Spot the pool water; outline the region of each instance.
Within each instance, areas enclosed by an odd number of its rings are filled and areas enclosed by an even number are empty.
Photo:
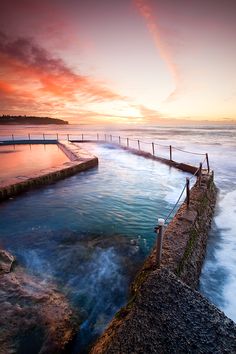
[[[26,193],[12,200],[0,204],[0,222],[1,226],[0,245],[16,255],[18,262],[44,282],[55,282],[60,290],[65,294],[70,302],[80,313],[81,327],[72,353],[86,352],[86,348],[104,329],[119,308],[126,303],[130,284],[136,272],[153,246],[155,239],[154,227],[158,217],[165,217],[175,203],[183,187],[187,174],[154,161],[132,154],[108,144],[83,144],[83,147],[99,157],[99,166],[50,185]]]
[[[12,177],[26,176],[37,171],[61,165],[69,161],[69,160],[66,156],[56,144],[39,144],[35,145],[16,145],[0,146],[0,182],[6,181],[8,179]]]

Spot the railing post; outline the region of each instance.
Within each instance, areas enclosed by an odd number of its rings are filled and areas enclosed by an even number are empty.
[[[28,138],[30,142],[30,133],[28,133]]]
[[[199,164],[198,180],[198,185],[201,186],[202,172],[202,163]]]
[[[99,134],[97,132],[97,142],[99,139]]]
[[[14,143],[14,135],[12,133],[12,140]]]
[[[67,139],[69,142],[69,134],[67,134]]]
[[[85,135],[81,134],[82,142],[84,140],[84,136]]]
[[[172,160],[172,146],[170,144],[169,148],[170,160],[171,162]]]
[[[153,157],[155,154],[154,143],[152,141],[152,147]]]
[[[187,208],[189,208],[190,200],[190,181],[188,177],[186,179],[186,198]]]
[[[157,233],[156,244],[156,264],[158,268],[160,268],[162,252],[162,246],[163,240],[164,228],[165,220],[161,218],[159,218],[158,221],[158,225],[156,229]]]
[[[56,134],[57,138],[57,142],[58,140],[58,133]]]
[[[110,140],[112,143],[112,135],[110,135]]]
[[[106,133],[105,135],[105,142],[106,140]]]
[[[121,137],[119,135],[119,145],[121,145]]]
[[[206,158],[207,166],[208,174],[210,172],[210,168],[209,161],[208,153],[206,153]]]
[[[129,138],[127,138],[127,147],[129,147]]]
[[[138,150],[140,150],[140,140],[138,140]]]
[[[45,134],[43,132],[43,139],[45,142]]]

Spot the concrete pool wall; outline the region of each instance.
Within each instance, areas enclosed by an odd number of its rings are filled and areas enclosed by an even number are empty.
[[[33,173],[25,177],[18,177],[12,178],[6,182],[2,182],[0,185],[0,201],[5,200],[16,195],[21,193],[27,190],[65,178],[74,174],[88,169],[94,167],[98,165],[98,158],[80,147],[76,146],[68,141],[53,141],[48,142],[40,141],[40,143],[58,144],[59,148],[66,154],[70,161],[59,166],[54,167],[49,169],[45,169],[35,173]],[[39,141],[35,141],[34,143],[39,144]],[[25,144],[30,142],[26,142],[22,142]],[[14,144],[18,144],[18,142]],[[7,143],[4,145],[8,145]]]
[[[75,143],[95,142],[90,140],[72,140],[74,141],[66,140],[61,141],[59,140],[45,140],[35,139],[33,140],[2,141],[0,146],[31,144],[57,144],[59,148],[63,151],[70,161],[68,163],[48,169],[41,170],[35,173],[32,173],[28,176],[18,177],[12,178],[6,182],[0,182],[0,202],[30,189],[59,180],[98,165],[98,158],[80,147]],[[192,174],[198,174],[198,167],[192,166],[188,164],[180,163],[153,155],[147,152],[112,143],[114,145],[137,155],[163,163],[167,165]],[[96,143],[107,143],[104,141],[96,141]]]

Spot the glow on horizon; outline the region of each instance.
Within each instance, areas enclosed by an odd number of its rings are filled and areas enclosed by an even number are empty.
[[[77,2],[73,0],[51,1],[41,0],[3,1],[0,5],[0,17],[1,21],[0,38],[0,114],[20,114],[57,117],[66,119],[74,123],[144,123],[158,124],[202,122],[236,122],[236,74],[235,70],[236,54],[236,23],[234,17],[236,6],[234,0],[228,0],[227,4],[217,0],[209,0],[192,3],[182,0],[178,3],[171,0],[162,1],[136,0],[114,2],[89,0]]]

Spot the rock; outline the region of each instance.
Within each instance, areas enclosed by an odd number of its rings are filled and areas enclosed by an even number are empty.
[[[14,256],[10,254],[10,253],[5,250],[0,249],[0,274],[7,273],[9,273],[11,271],[12,265],[15,260]]]
[[[186,210],[179,218],[180,220],[184,220],[188,221],[192,223],[194,223],[197,218],[197,211],[191,210],[193,211],[189,210]]]
[[[1,309],[0,324],[0,354],[17,353],[17,354],[32,353],[38,353],[42,354],[51,353],[61,353],[74,336],[77,324],[77,320],[67,300],[56,288],[53,284],[40,281],[38,278],[27,274],[25,270],[17,266],[15,270],[9,273],[4,273],[0,275],[0,305]],[[4,251],[0,253],[4,258],[6,254],[9,261],[14,259],[14,257]]]

